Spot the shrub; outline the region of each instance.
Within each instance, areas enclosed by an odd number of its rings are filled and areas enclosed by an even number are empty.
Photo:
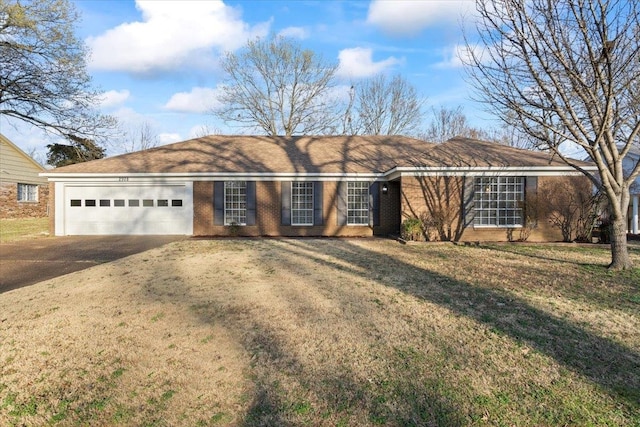
[[[419,218],[412,217],[414,218],[409,218],[403,221],[401,229],[401,235],[402,239],[409,241],[422,241],[426,240],[423,223]]]

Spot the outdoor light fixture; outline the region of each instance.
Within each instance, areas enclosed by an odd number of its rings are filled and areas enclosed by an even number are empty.
[[[385,182],[382,186],[382,193],[386,195],[388,192],[388,186]]]

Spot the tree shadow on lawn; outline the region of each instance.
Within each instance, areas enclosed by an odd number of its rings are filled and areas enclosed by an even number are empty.
[[[506,292],[478,287],[405,262],[392,253],[373,254],[391,271],[403,271],[404,278],[383,277],[378,279],[379,283],[432,302],[484,324],[551,357],[561,364],[601,386],[616,398],[624,400],[634,412],[640,408],[640,355],[635,351],[611,340],[597,335],[565,320],[531,306],[526,302]],[[347,241],[340,245],[342,252],[340,259],[348,262],[359,270],[371,270],[371,265],[366,261],[372,258],[372,252]],[[285,240],[290,247],[293,255],[298,248],[314,252],[315,246],[302,240]],[[332,267],[333,263],[316,256],[315,262]],[[416,278],[420,278],[420,286],[414,286]]]
[[[544,244],[538,244],[534,243],[530,245],[526,244],[522,245],[510,243],[506,244],[482,245],[478,247],[481,249],[493,250],[545,261],[553,261],[566,264],[583,266],[588,267],[602,267],[602,271],[606,273],[608,263],[604,263],[596,264],[588,262],[578,262],[552,256],[548,253],[543,256],[537,253]],[[594,252],[599,251],[610,253],[610,249],[602,245],[595,245],[592,247],[581,248],[580,246],[570,247],[570,250],[579,253],[586,253],[592,255]],[[629,245],[628,249],[630,256],[636,255],[640,255],[640,245]],[[634,274],[631,272],[640,268],[636,268],[629,271],[615,272],[620,273]],[[554,243],[546,244],[550,249],[554,250]],[[563,245],[569,245],[564,242]]]
[[[252,328],[247,331],[246,316],[239,308],[225,307],[214,301],[208,301],[205,308],[195,312],[201,322],[208,324],[222,324],[241,339],[241,343],[252,358],[254,388],[249,409],[243,421],[245,426],[266,425],[293,425],[321,420],[327,424],[349,424],[358,415],[359,424],[438,425],[465,425],[472,421],[468,412],[462,408],[464,396],[436,372],[428,375],[413,360],[410,352],[399,357],[391,353],[388,369],[372,374],[376,384],[358,376],[348,364],[339,363],[313,368],[307,366],[289,349],[281,331],[258,318],[252,318]],[[640,410],[640,355],[635,351],[536,308],[506,292],[478,287],[414,265],[399,258],[403,252],[389,253],[386,245],[376,252],[348,240],[318,239],[278,239],[268,241],[268,249],[256,255],[253,264],[255,269],[262,264],[273,266],[273,258],[268,255],[278,253],[280,262],[276,267],[301,274],[306,273],[297,261],[302,258],[340,273],[355,275],[441,306],[455,313],[486,325],[490,329],[527,345],[552,358],[562,365],[600,386],[619,402],[624,402],[631,414]],[[147,297],[191,305],[200,298],[188,293],[181,295],[154,295],[152,291]],[[320,400],[324,415],[309,409],[308,400],[310,393]],[[406,372],[399,381],[384,383],[385,375]],[[289,379],[294,382],[286,392],[282,388],[281,378]],[[304,301],[303,295],[298,295],[295,304]],[[393,274],[402,271],[402,277]]]

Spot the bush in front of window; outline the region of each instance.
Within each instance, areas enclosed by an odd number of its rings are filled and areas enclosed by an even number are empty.
[[[539,193],[541,207],[552,226],[560,230],[565,242],[577,241],[582,242],[590,242],[593,230],[601,204],[602,195],[592,193],[590,182],[583,177],[568,177],[562,185],[547,185],[541,186]]]

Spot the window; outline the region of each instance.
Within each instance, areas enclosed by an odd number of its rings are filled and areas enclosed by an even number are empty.
[[[108,199],[101,199],[99,202],[100,207],[109,207],[110,205],[110,200]]]
[[[247,199],[247,188],[246,181],[224,181],[224,225],[246,225]]]
[[[171,202],[171,206],[174,207],[182,207],[183,205],[182,199],[173,199]]]
[[[314,208],[313,199],[313,182],[292,182],[291,189],[291,225],[313,225]]]
[[[524,177],[480,177],[475,179],[474,188],[474,208],[475,212],[474,225],[479,226],[522,226],[523,211],[522,204],[524,198]]]
[[[122,199],[115,199],[114,202],[114,207],[124,207],[125,205],[125,201]]]
[[[140,206],[139,201],[138,199],[129,199],[128,201],[129,207],[138,207]]]
[[[368,225],[369,221],[369,182],[347,182],[347,225]]]
[[[153,207],[154,205],[154,200],[152,199],[143,199],[143,207]]]
[[[34,184],[25,184],[17,183],[17,202],[38,202],[38,186]]]
[[[80,207],[82,204],[80,199],[73,199],[71,200],[70,201],[70,206],[73,207]]]
[[[96,205],[96,200],[94,199],[86,199],[85,202],[85,207],[95,207]]]
[[[157,200],[157,206],[160,207],[168,207],[169,205],[168,200],[166,199],[161,199]]]

